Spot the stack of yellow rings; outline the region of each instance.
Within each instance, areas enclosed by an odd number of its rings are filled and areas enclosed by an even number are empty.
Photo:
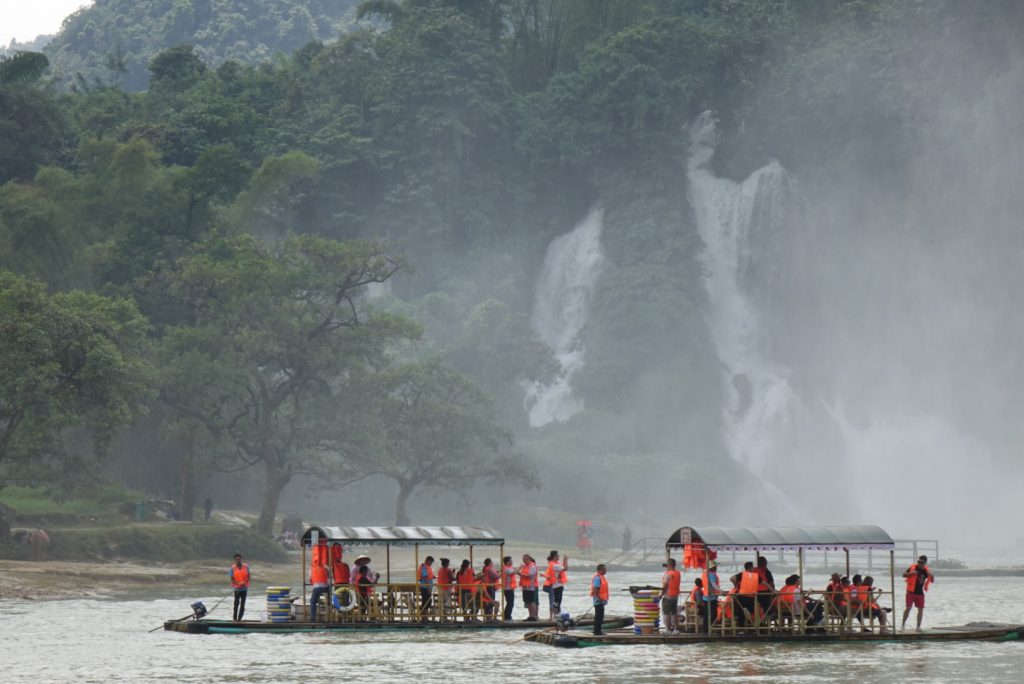
[[[291,602],[289,599],[290,587],[267,587],[266,591],[267,611],[267,617],[270,622],[288,622],[291,618]]]

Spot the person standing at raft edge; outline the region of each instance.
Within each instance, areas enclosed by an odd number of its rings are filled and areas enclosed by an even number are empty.
[[[557,550],[552,550],[547,557],[548,565],[545,575],[544,591],[549,594],[549,603],[550,619],[555,620],[560,610],[564,587],[567,582],[568,556],[561,560]]]
[[[502,560],[502,583],[504,603],[502,618],[505,621],[511,621],[515,598],[515,590],[517,586],[517,571],[513,564],[513,560],[511,556],[505,556]]]
[[[921,630],[925,600],[925,593],[935,579],[927,565],[927,556],[921,555],[916,563],[911,565],[902,575],[907,581],[906,601],[901,630],[905,630],[911,607],[917,607],[917,631]]]
[[[528,611],[528,616],[525,621],[535,622],[538,621],[539,604],[538,597],[538,572],[535,559],[530,554],[524,554],[522,558],[522,564],[519,569],[520,580],[523,602]]]
[[[434,562],[434,557],[428,555],[424,561],[420,566],[418,574],[418,581],[420,593],[421,604],[420,608],[421,620],[426,623],[428,613],[432,605],[434,578],[434,572],[432,566]]]
[[[312,564],[310,570],[310,583],[312,587],[312,592],[310,600],[311,608],[311,621],[316,622],[319,602],[321,596],[325,596],[329,588],[329,579],[327,567],[323,564],[323,560],[319,557],[313,557]]]
[[[229,573],[234,592],[233,601],[233,621],[240,621],[243,619],[248,588],[251,581],[251,572],[248,564],[243,564],[241,555],[236,553],[233,557],[234,563],[231,567]]]
[[[594,622],[593,635],[602,635],[605,608],[609,599],[609,586],[606,577],[606,567],[603,563],[596,566],[596,573],[592,579],[590,591],[590,595],[593,599]]]
[[[671,558],[663,565],[667,568],[662,577],[662,599],[661,603],[662,613],[665,619],[665,631],[670,634],[678,632],[677,626],[678,614],[678,600],[680,592],[681,574],[676,568],[676,560]]]

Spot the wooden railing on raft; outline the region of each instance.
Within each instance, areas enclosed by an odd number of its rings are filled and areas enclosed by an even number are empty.
[[[878,615],[893,609],[882,607],[879,601],[886,596],[892,596],[892,592],[875,589],[869,601],[852,601],[847,605],[840,605],[847,597],[833,592],[806,590],[800,592],[802,609],[793,610],[791,604],[782,600],[780,592],[763,592],[756,594],[727,594],[719,597],[715,618],[709,629],[702,614],[696,605],[689,600],[681,606],[679,630],[687,633],[726,636],[740,634],[799,634],[820,633],[825,634],[848,633],[857,630],[870,630],[883,629]],[[888,613],[885,628],[891,630],[893,613]],[[871,606],[878,606],[878,613]]]
[[[356,585],[334,585],[331,592],[321,598],[317,611],[318,622],[346,623],[351,622],[410,623],[428,621],[462,621],[501,620],[502,607],[502,591],[496,588],[493,598],[486,590],[486,585],[451,585],[451,589],[443,589],[437,586],[432,587],[429,605],[424,609],[419,585],[414,582],[404,583],[379,583],[374,585],[368,596],[360,596]],[[310,620],[310,606],[298,607],[300,620]],[[348,602],[337,608],[331,598],[338,591]]]

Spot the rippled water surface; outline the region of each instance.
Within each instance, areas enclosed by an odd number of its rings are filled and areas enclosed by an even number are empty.
[[[122,601],[75,600],[43,602],[0,601],[0,682],[109,682],[113,681],[250,682],[323,682],[348,680],[410,682],[472,681],[575,682],[761,681],[768,682],[1024,682],[1024,643],[959,642],[924,644],[783,645],[779,644],[609,647],[568,650],[514,641],[525,632],[328,634],[262,635],[189,635],[147,630],[188,612],[189,598]],[[1024,578],[953,579],[940,577],[928,599],[926,626],[953,625],[978,620],[1024,623]],[[614,594],[610,613],[628,612],[628,594],[615,589],[658,580],[657,575],[610,574]],[[583,586],[586,576],[578,572],[564,602],[571,612],[582,613],[588,606]],[[213,615],[222,618],[231,615],[228,600]],[[255,591],[249,605],[250,612],[260,610]],[[202,599],[211,607],[221,597],[208,595]],[[812,578],[813,586],[824,586],[824,579]]]

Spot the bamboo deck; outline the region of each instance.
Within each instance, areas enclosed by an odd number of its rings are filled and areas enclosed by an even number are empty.
[[[803,634],[780,632],[776,633],[720,635],[680,634],[635,634],[632,629],[610,629],[603,635],[595,635],[579,631],[560,632],[546,631],[535,631],[526,635],[525,641],[566,648],[576,648],[612,645],[684,645],[702,643],[778,642],[799,643],[874,642],[879,643],[968,640],[1011,641],[1024,637],[1024,625],[1014,625],[984,622],[973,622],[965,625],[933,628],[920,631],[881,632],[833,632],[817,634],[807,633]]]
[[[335,632],[375,631],[420,631],[424,630],[445,631],[501,630],[548,629],[555,627],[555,623],[550,621],[526,622],[521,621],[469,622],[454,621],[434,622],[343,622],[334,623],[312,622],[290,622],[282,623],[251,621],[211,620],[204,619],[196,621],[165,621],[164,630],[190,634],[235,634],[268,633]],[[610,616],[605,619],[605,625],[611,629],[627,628],[633,624],[633,618],[625,616]],[[575,624],[581,628],[594,625],[592,620],[582,620]]]

